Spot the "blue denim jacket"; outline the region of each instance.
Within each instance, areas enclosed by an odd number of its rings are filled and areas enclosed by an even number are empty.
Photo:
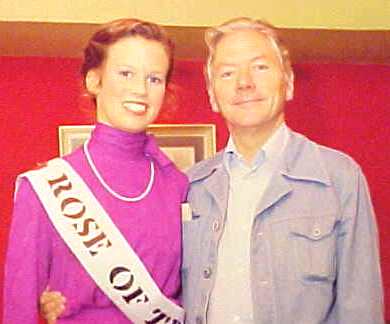
[[[319,323],[334,324],[383,324],[383,296],[379,258],[377,229],[366,181],[359,166],[349,157],[342,153],[319,145],[296,133],[290,131],[290,137],[284,155],[281,169],[273,177],[263,199],[256,210],[256,216],[252,225],[250,258],[251,270],[251,285],[255,324],[315,324]],[[201,162],[188,172],[191,185],[188,197],[192,210],[192,219],[183,224],[184,252],[182,272],[183,286],[183,300],[187,313],[186,323],[206,323],[207,308],[218,264],[218,243],[223,232],[227,207],[229,181],[227,172],[222,162],[223,151],[212,159]],[[249,292],[237,290],[237,298]]]

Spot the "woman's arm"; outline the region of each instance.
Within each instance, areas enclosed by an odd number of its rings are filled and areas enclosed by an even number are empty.
[[[39,309],[38,305],[39,297],[47,285],[49,273],[50,257],[50,242],[47,223],[47,217],[40,202],[28,181],[23,179],[16,194],[14,205],[5,266],[4,297],[4,303],[3,323],[15,323],[36,324],[39,317]]]

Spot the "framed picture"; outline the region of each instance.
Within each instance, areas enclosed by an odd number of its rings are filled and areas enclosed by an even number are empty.
[[[198,161],[212,157],[216,151],[216,130],[214,124],[153,124],[148,127],[147,132],[154,135],[159,146],[178,167],[180,170],[185,171]],[[89,138],[94,125],[74,125],[72,126],[59,126],[59,151],[61,156],[70,153],[76,148],[80,146]]]

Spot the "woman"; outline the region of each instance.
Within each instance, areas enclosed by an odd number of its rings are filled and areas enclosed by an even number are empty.
[[[84,61],[81,70],[85,86],[96,104],[97,124],[87,145],[62,158],[87,186],[108,217],[134,251],[161,292],[168,300],[167,305],[180,313],[181,308],[176,309],[180,294],[181,230],[180,204],[185,199],[188,183],[186,178],[158,148],[153,138],[145,134],[145,128],[156,119],[163,102],[167,82],[172,66],[173,45],[159,26],[154,24],[133,19],[122,19],[103,25],[91,38],[85,50]],[[120,253],[113,249],[116,245],[116,235],[107,236],[96,219],[94,213],[88,214],[89,206],[78,198],[61,198],[72,186],[60,179],[48,181],[48,190],[53,189],[53,198],[63,199],[60,203],[62,214],[51,216],[44,202],[45,194],[41,197],[30,176],[21,176],[16,194],[5,273],[4,314],[4,323],[36,323],[38,319],[38,299],[46,287],[59,291],[66,297],[67,307],[56,323],[124,323],[146,321],[132,308],[127,315],[119,310],[91,277],[111,283],[116,305],[125,301],[122,307],[153,303],[153,299],[143,286],[136,287],[134,268],[123,266],[112,267],[107,279],[82,266],[83,257],[77,247],[73,249],[57,226],[55,217],[75,221],[67,231],[74,227],[74,237],[81,239],[90,260],[102,255],[106,258]],[[150,324],[163,319],[170,323],[181,323],[181,317],[170,317],[160,309],[148,307],[152,310],[152,315],[143,309],[139,313],[149,314]],[[85,238],[93,231],[99,236]],[[84,217],[84,223],[75,223]],[[137,290],[123,292],[131,287]]]

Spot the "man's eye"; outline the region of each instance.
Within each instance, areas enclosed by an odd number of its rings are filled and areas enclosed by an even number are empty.
[[[231,77],[233,75],[233,71],[224,71],[226,72],[222,72],[220,75],[221,78],[225,79]]]
[[[259,71],[263,71],[268,69],[269,67],[265,64],[258,64],[254,65],[254,70]]]
[[[164,81],[161,77],[155,76],[150,76],[149,78],[149,82],[153,84],[160,84],[164,82]]]

